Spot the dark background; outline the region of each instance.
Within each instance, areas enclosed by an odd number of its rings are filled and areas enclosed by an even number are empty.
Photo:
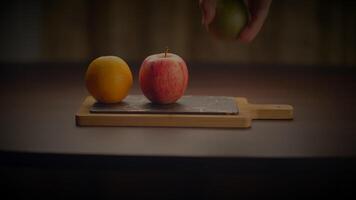
[[[198,0],[151,0],[147,1],[135,0],[66,0],[36,1],[14,0],[3,2],[0,9],[0,25],[1,29],[0,42],[0,61],[13,62],[86,62],[96,57],[104,55],[117,55],[128,61],[136,61],[140,62],[147,56],[164,50],[166,46],[182,57],[187,61],[202,62],[253,64],[259,63],[268,64],[297,64],[315,66],[319,65],[342,66],[356,66],[356,2],[351,0],[340,1],[336,0],[327,1],[321,0],[277,0],[272,3],[269,16],[262,30],[256,39],[250,45],[243,45],[236,42],[215,40],[201,25],[201,12],[198,5]]]
[[[241,44],[235,41],[222,41],[214,38],[201,26],[201,15],[197,0],[75,0],[30,1],[15,0],[0,2],[0,111],[0,199],[66,199],[70,198],[125,199],[153,197],[164,197],[168,199],[205,198],[224,199],[279,197],[287,198],[328,197],[333,196],[337,199],[344,199],[350,195],[355,196],[356,176],[355,98],[356,84],[356,1],[292,0],[274,0],[264,27],[252,44]],[[186,60],[192,76],[188,90],[189,94],[244,96],[257,103],[287,103],[295,106],[295,121],[260,121],[247,130],[152,128],[143,127],[81,128],[75,126],[74,114],[87,93],[85,89],[83,77],[88,63],[96,57],[106,55],[117,55],[129,62],[134,74],[134,85],[131,92],[140,94],[137,78],[139,64],[149,55],[163,51],[166,46]],[[130,152],[136,156],[123,155]]]

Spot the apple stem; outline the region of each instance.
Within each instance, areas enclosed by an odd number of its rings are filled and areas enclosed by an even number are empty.
[[[167,56],[168,51],[169,53],[169,48],[167,46],[165,52],[164,56],[166,59]]]

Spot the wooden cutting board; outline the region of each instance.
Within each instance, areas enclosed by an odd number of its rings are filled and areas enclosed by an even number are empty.
[[[238,110],[238,114],[226,114],[226,115],[206,113],[205,114],[169,113],[133,113],[91,112],[93,106],[96,102],[94,98],[89,95],[84,101],[81,106],[75,117],[77,126],[146,126],[169,127],[209,127],[232,128],[249,128],[253,119],[293,119],[293,107],[290,105],[264,104],[252,104],[248,102],[246,98],[240,97],[236,97],[235,99]]]

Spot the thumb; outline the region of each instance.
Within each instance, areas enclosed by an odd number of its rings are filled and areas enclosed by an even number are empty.
[[[248,6],[251,14],[251,18],[249,22],[239,35],[239,36],[238,40],[244,43],[247,43],[252,41],[256,36],[261,29],[268,14],[270,5],[271,4],[271,0],[255,0],[253,1],[246,1],[248,2]]]

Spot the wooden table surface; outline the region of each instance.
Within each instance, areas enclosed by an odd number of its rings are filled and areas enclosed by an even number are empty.
[[[350,68],[314,66],[275,66],[259,65],[251,66],[219,64],[203,64],[189,63],[190,81],[186,94],[199,95],[218,95],[247,97],[251,103],[282,103],[294,105],[295,119],[291,121],[254,121],[250,129],[171,128],[125,127],[76,127],[74,115],[87,94],[84,83],[85,64],[62,63],[20,64],[4,64],[0,66],[1,77],[0,81],[1,95],[0,103],[1,117],[0,151],[15,152],[74,154],[126,156],[228,157],[298,158],[313,157],[352,157],[356,155],[356,103],[356,71]],[[137,64],[133,63],[134,85],[131,94],[140,94],[137,78]]]
[[[208,65],[189,63],[190,71],[190,82],[187,94],[202,95],[214,95],[243,96],[256,103],[285,103],[293,105],[295,110],[295,119],[291,121],[254,121],[251,129],[168,128],[126,127],[76,127],[74,116],[87,93],[84,86],[83,76],[86,69],[86,64],[40,64],[1,64],[0,71],[0,111],[0,170],[2,197],[10,197],[14,199],[39,199],[46,198],[67,199],[72,197],[106,199],[158,198],[183,199],[190,197],[221,199],[244,199],[272,197],[329,197],[334,194],[337,200],[351,196],[356,196],[354,190],[356,183],[356,125],[355,121],[356,105],[356,71],[348,68],[333,68],[310,66],[240,66],[217,64]],[[132,90],[132,94],[140,94],[137,82],[137,68],[134,69],[135,84]],[[132,66],[139,66],[133,62]]]

